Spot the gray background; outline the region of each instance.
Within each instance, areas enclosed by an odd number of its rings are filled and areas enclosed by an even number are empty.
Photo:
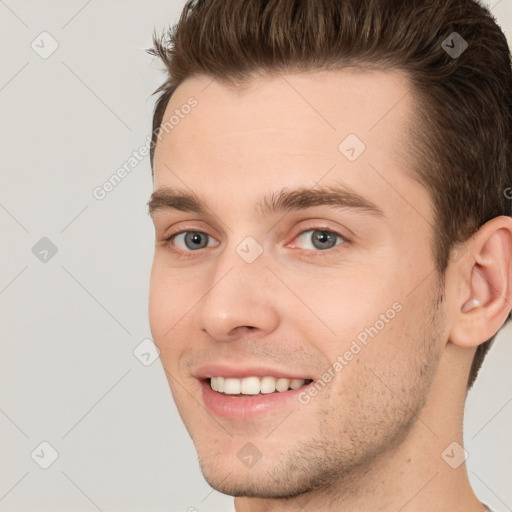
[[[153,248],[153,228],[145,209],[152,187],[148,156],[103,200],[94,199],[92,190],[106,181],[144,143],[151,130],[152,93],[164,78],[159,64],[144,52],[151,44],[152,31],[177,21],[183,2],[175,0],[127,1],[30,1],[0,0],[0,43],[2,50],[0,73],[0,220],[1,224],[0,255],[1,366],[0,424],[1,434],[0,511],[185,511],[192,507],[199,511],[231,510],[233,500],[209,488],[199,472],[195,450],[177,414],[160,361],[145,367],[132,351],[150,334],[147,316],[148,284]],[[499,510],[512,510],[512,371],[512,331],[509,326],[501,332],[468,399],[465,432],[469,477],[479,497]],[[510,40],[512,32],[512,0],[488,2]],[[39,466],[51,462],[51,451],[42,442],[48,442],[60,455],[47,470]],[[58,49],[46,58],[40,57],[57,41]],[[39,242],[45,236],[58,248],[53,257],[47,241]]]

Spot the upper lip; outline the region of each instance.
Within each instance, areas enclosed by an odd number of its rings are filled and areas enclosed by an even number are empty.
[[[272,376],[278,378],[299,379],[308,380],[313,378],[303,372],[298,372],[280,369],[274,367],[258,365],[259,366],[243,366],[239,364],[213,363],[200,366],[194,374],[197,379],[206,379],[211,377],[240,378],[255,376],[258,377]]]

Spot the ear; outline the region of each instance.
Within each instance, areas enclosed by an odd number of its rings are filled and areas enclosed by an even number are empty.
[[[493,337],[504,324],[512,308],[512,217],[499,216],[485,223],[465,244],[466,251],[461,259],[453,264],[450,275],[450,290],[446,290],[451,300],[449,307],[450,315],[450,342],[463,348],[473,348]]]

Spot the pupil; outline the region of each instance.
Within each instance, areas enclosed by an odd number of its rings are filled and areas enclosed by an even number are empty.
[[[186,240],[188,243],[196,248],[200,246],[203,247],[204,243],[201,242],[201,238],[204,234],[196,232],[191,232],[186,235]]]
[[[334,237],[329,232],[321,231],[317,231],[318,235],[317,234],[316,238],[320,243],[321,245],[324,244],[328,243],[330,239],[332,241]],[[326,247],[321,247],[324,248]]]

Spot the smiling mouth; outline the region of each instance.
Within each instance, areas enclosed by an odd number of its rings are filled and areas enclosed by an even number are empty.
[[[271,376],[258,377],[253,376],[242,378],[227,378],[214,376],[207,379],[206,380],[212,390],[216,392],[224,395],[241,397],[246,396],[251,396],[263,394],[282,393],[291,390],[295,390],[301,387],[309,385],[313,379],[300,379],[278,378]]]

